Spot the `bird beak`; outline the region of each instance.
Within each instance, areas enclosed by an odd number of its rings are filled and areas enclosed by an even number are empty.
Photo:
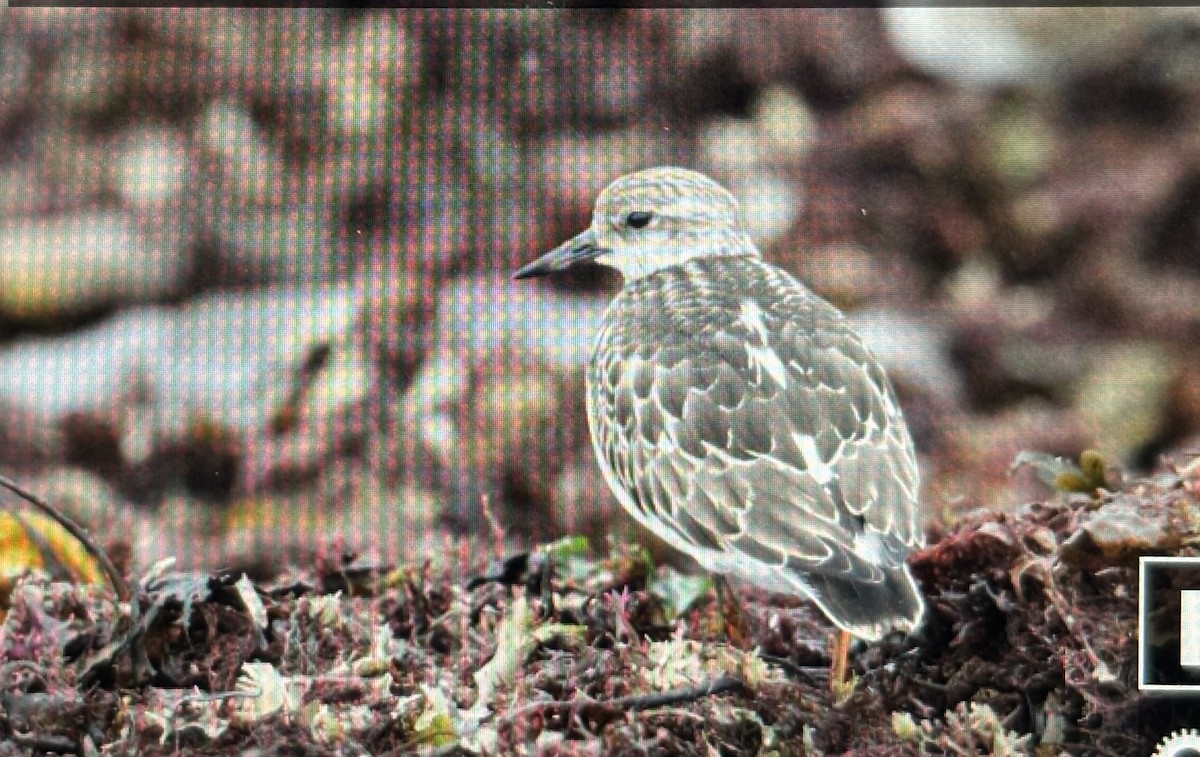
[[[564,270],[578,263],[592,260],[610,251],[598,245],[596,237],[592,230],[588,229],[560,245],[544,255],[521,268],[512,275],[515,280],[542,276]]]

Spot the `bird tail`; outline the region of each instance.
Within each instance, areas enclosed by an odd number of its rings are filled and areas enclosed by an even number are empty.
[[[810,573],[803,577],[807,592],[834,624],[854,636],[869,641],[876,641],[890,631],[899,630],[908,633],[916,629],[922,621],[925,607],[921,594],[906,565],[884,568],[884,579],[877,583],[848,580],[838,577]]]

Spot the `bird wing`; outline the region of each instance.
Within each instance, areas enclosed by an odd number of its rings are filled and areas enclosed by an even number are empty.
[[[651,294],[649,281],[613,309],[598,341],[589,384],[589,415],[597,453],[646,523],[664,522],[707,567],[739,573],[747,558],[758,563],[753,572],[776,568],[877,583],[923,540],[917,514],[918,471],[912,443],[891,386],[876,360],[837,310],[776,268],[766,278],[728,294],[716,275],[686,284],[667,279]]]

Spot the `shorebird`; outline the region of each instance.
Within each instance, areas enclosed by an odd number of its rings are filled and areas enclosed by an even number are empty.
[[[598,195],[590,228],[514,273],[517,279],[553,274],[587,260],[613,267],[623,275],[624,287],[607,308],[586,373],[588,422],[595,452],[608,485],[632,518],[715,574],[743,579],[768,590],[810,598],[838,628],[831,656],[831,686],[844,680],[850,636],[874,642],[892,630],[913,631],[921,622],[925,604],[904,559],[924,541],[918,513],[918,469],[913,444],[892,387],[881,366],[840,311],[783,270],[765,261],[745,230],[734,195],[701,172],[660,166],[614,180]]]

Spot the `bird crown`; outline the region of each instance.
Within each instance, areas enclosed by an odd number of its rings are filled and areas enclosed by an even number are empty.
[[[618,178],[603,190],[596,201],[592,229],[600,246],[608,250],[596,261],[618,268],[629,280],[693,258],[735,254],[758,254],[744,230],[739,203],[731,193],[711,178],[697,171],[671,166],[646,169]]]

